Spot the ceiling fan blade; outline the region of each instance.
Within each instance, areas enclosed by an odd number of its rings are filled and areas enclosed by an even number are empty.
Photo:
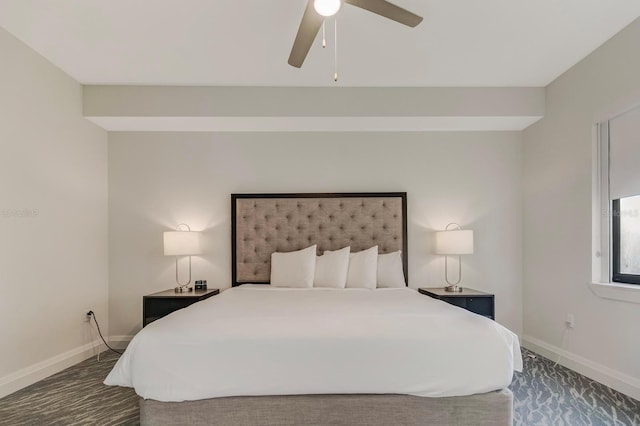
[[[305,11],[289,57],[288,63],[293,66],[299,68],[301,67],[315,38],[321,27],[324,20],[324,17],[318,14],[314,9],[313,0],[309,0]]]
[[[411,27],[414,27],[421,23],[423,19],[422,17],[384,0],[344,0],[344,2],[363,9]]]

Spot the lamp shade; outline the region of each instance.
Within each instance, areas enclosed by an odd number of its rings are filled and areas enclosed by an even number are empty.
[[[436,232],[436,253],[442,255],[457,255],[470,254],[474,253],[473,230],[448,230],[446,231],[442,231]]]
[[[164,256],[188,256],[201,254],[200,233],[192,231],[172,231],[168,232],[164,232],[163,238],[164,240]]]

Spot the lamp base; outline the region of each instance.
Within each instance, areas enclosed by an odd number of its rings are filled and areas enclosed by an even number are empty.
[[[179,286],[174,288],[174,292],[179,293],[185,292],[189,292],[193,291],[193,288],[189,287],[185,287]]]
[[[462,292],[464,288],[457,285],[453,285],[451,286],[444,287],[444,290],[448,292]]]

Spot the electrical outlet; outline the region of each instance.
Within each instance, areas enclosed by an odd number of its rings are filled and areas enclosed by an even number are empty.
[[[566,318],[565,323],[568,328],[573,329],[575,326],[575,318],[573,314],[567,314]]]
[[[90,310],[86,310],[84,316],[84,322],[90,322],[91,320],[91,316],[92,311]]]

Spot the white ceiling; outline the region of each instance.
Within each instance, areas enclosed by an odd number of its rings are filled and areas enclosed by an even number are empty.
[[[80,82],[86,84],[206,85],[243,86],[333,86],[333,51],[320,49],[318,39],[301,70],[287,65],[287,59],[307,0],[0,0],[0,25]],[[339,46],[340,86],[545,86],[640,15],[640,0],[394,0],[397,4],[423,16],[424,22],[413,30],[347,4],[339,14]]]

